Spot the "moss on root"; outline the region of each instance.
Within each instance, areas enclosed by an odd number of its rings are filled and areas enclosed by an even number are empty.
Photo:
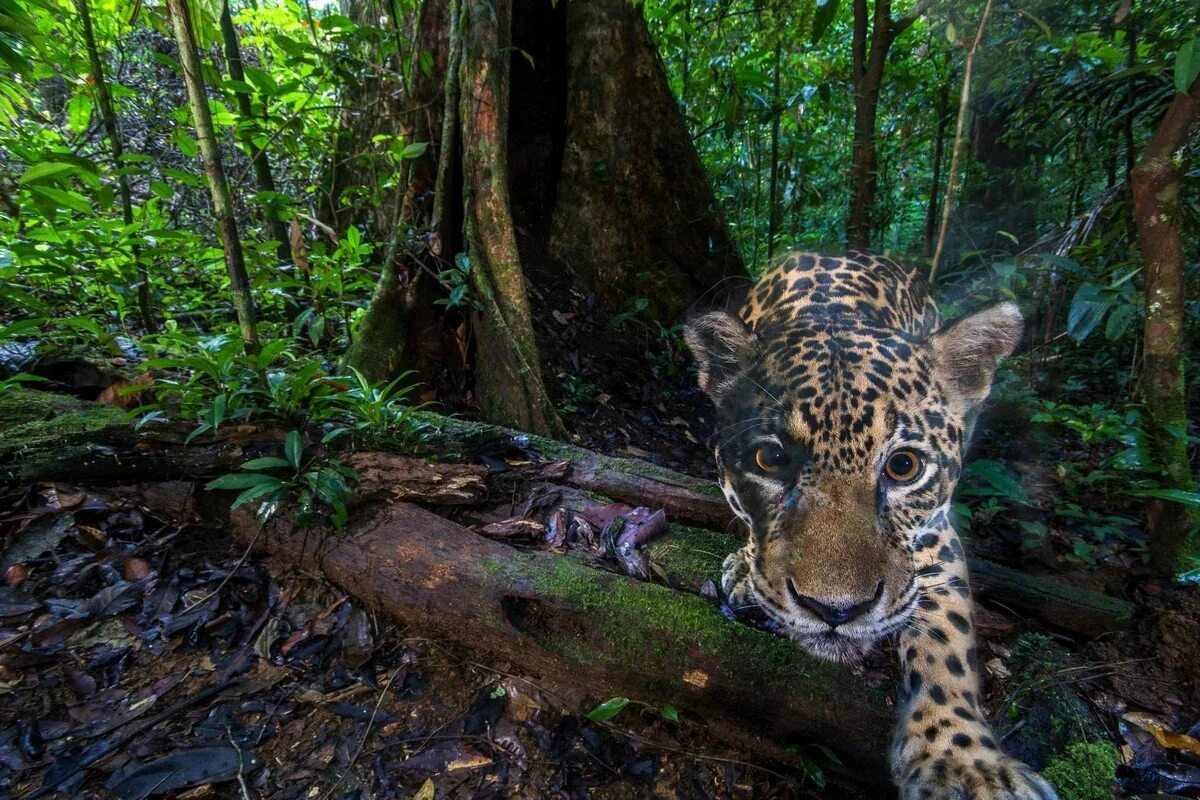
[[[1041,773],[1058,791],[1060,800],[1115,800],[1116,796],[1113,788],[1115,772],[1120,760],[1119,753],[1110,742],[1077,742],[1068,746],[1064,755],[1053,757]]]

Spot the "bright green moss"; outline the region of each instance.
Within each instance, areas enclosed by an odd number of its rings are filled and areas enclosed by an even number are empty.
[[[1057,789],[1061,800],[1115,800],[1116,796],[1113,787],[1115,771],[1120,761],[1119,753],[1113,745],[1106,741],[1080,742],[1069,745],[1064,756],[1054,756],[1041,774]]]
[[[28,389],[16,388],[0,393],[0,441],[14,441],[84,432],[124,421],[125,413],[115,407],[82,401],[72,397]]]
[[[736,537],[726,534],[679,524],[671,524],[667,535],[647,543],[646,548],[651,561],[663,569],[671,583],[696,589],[705,579],[719,580],[723,562],[726,556],[740,547],[744,541]]]

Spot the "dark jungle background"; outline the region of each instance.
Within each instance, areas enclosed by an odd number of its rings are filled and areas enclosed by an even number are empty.
[[[347,452],[449,454],[430,437],[430,414],[493,423],[707,479],[715,423],[681,336],[687,314],[723,303],[787,249],[880,251],[927,273],[950,320],[1002,298],[1018,301],[1028,322],[1022,347],[1001,369],[960,485],[954,513],[974,556],[1008,571],[979,607],[990,709],[1006,744],[1043,770],[1066,800],[1148,795],[1200,796],[1200,396],[1194,349],[1200,321],[1200,5],[1174,0],[1086,3],[918,0],[340,0],[0,0],[0,567],[0,796],[92,796],[693,798],[878,797],[887,793],[818,737],[775,743],[714,734],[726,721],[655,695],[627,698],[599,689],[562,698],[520,664],[476,655],[468,643],[389,619],[311,570],[281,569],[243,551],[229,534],[229,501],[316,531],[352,526],[363,469]],[[430,501],[432,510],[528,551],[570,551],[536,504],[472,518]],[[512,447],[469,452],[492,476],[537,468],[539,459]],[[171,431],[159,484],[119,465]],[[1082,595],[1031,611],[1025,580],[1047,580]],[[252,458],[228,456],[230,446],[269,430],[279,445]],[[855,677],[870,686],[888,680],[885,656]]]

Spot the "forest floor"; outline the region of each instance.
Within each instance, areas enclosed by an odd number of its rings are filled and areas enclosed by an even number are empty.
[[[108,489],[45,484],[15,488],[0,499],[3,585],[0,593],[0,795],[34,798],[59,785],[80,797],[403,798],[626,798],[884,798],[888,790],[856,783],[816,748],[785,767],[715,743],[705,721],[685,714],[676,722],[632,705],[613,719],[596,722],[545,684],[502,663],[478,663],[456,646],[420,636],[365,610],[329,582],[254,557],[246,559],[191,484],[171,483]],[[1018,551],[1003,519],[973,528],[972,548],[988,557],[1132,601],[1139,609],[1130,627],[1086,641],[1040,625],[992,600],[978,608],[983,658],[989,682],[988,708],[1009,750],[1043,767],[1072,742],[1109,743],[1061,768],[1091,788],[1064,799],[1114,796],[1090,772],[1111,770],[1115,758],[1125,797],[1165,790],[1181,797],[1200,797],[1200,593],[1152,578],[1120,553],[1096,566],[1067,561],[1053,538],[1042,555]],[[678,376],[605,392],[577,391],[564,379],[556,389],[567,427],[579,445],[710,476],[707,410]],[[1044,459],[1000,420],[982,432],[982,446],[1000,457]],[[577,378],[601,383],[603,367],[587,367]],[[1069,443],[1055,440],[1046,450],[1061,452]]]

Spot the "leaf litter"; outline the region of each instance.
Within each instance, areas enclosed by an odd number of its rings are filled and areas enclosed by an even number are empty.
[[[576,713],[606,698],[563,700],[531,678],[506,675],[478,665],[450,646],[407,635],[402,628],[374,618],[337,589],[310,576],[270,572],[257,560],[241,563],[228,540],[185,515],[166,520],[131,501],[152,498],[160,508],[189,509],[190,485],[101,492],[54,485],[35,486],[0,499],[0,529],[6,580],[0,588],[0,795],[27,800],[40,797],[187,798],[480,798],[792,798],[814,796],[812,786],[749,767],[740,753],[713,753],[702,728],[678,722],[678,716],[626,711],[620,720],[594,722]],[[584,547],[598,557],[610,556],[626,526],[637,532],[654,514],[625,507],[602,510],[592,522],[580,515],[565,546]],[[544,530],[519,532],[543,540]],[[611,527],[607,550],[602,532]]]

